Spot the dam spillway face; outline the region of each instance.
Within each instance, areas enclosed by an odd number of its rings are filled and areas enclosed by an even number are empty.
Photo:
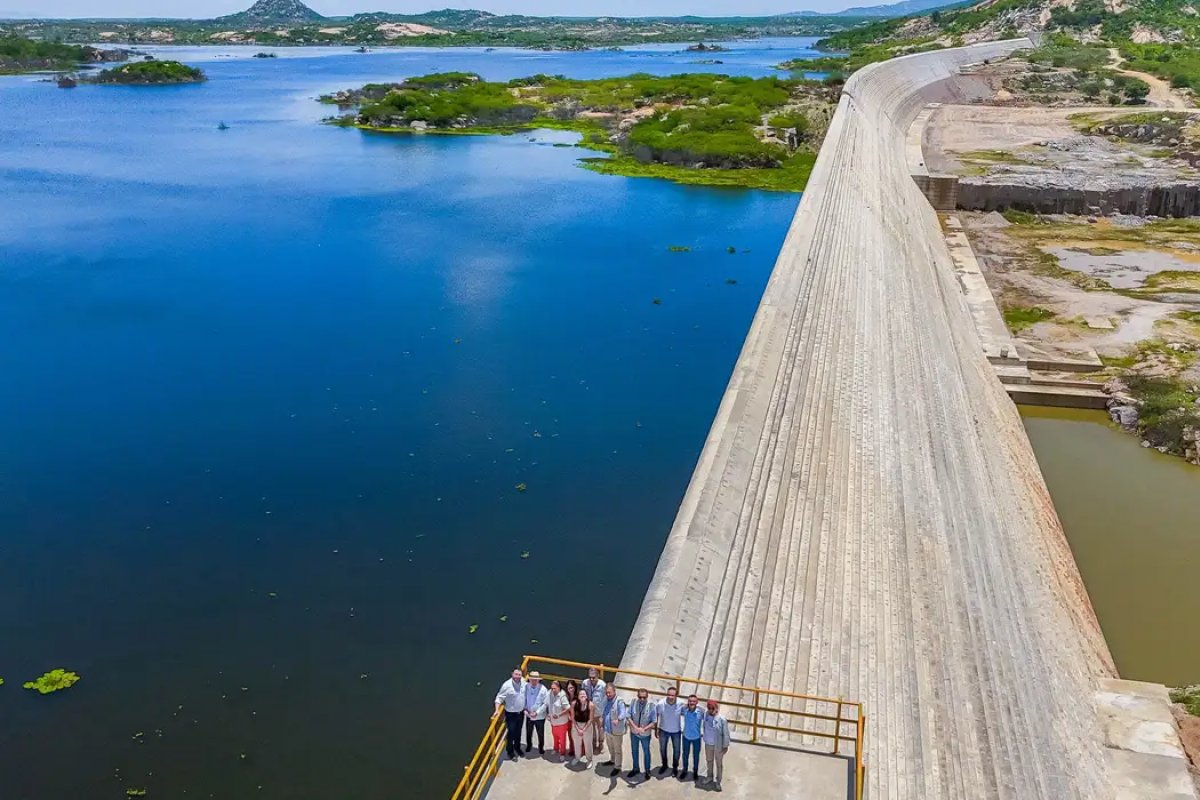
[[[904,153],[906,129],[925,103],[954,99],[960,67],[1004,56],[1031,43],[1017,40],[919,54],[864,68],[850,79],[745,343],[626,650],[622,667],[860,701],[867,707],[867,796],[873,800],[1112,798],[1102,730],[1091,697],[1116,672],[1018,414],[988,365],[963,300],[935,213],[910,175]]]

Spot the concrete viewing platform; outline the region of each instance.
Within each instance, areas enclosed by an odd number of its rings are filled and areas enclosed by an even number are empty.
[[[512,762],[502,758],[496,781],[487,795],[489,800],[577,800],[622,797],[640,800],[678,798],[719,797],[734,800],[758,800],[791,796],[814,800],[845,800],[852,795],[853,770],[849,759],[779,748],[753,745],[735,739],[725,760],[724,779],[720,793],[710,786],[689,781],[681,782],[669,774],[658,776],[658,743],[652,739],[652,761],[655,767],[649,780],[642,778],[626,779],[632,764],[628,741],[624,753],[624,769],[620,776],[609,776],[612,768],[598,765],[608,757],[603,754],[589,770],[582,762],[574,766],[564,764],[551,754],[532,759],[525,758]],[[701,771],[706,770],[701,754]]]
[[[929,103],[960,101],[960,69],[1032,46],[1024,39],[916,54],[866,67],[850,77],[717,413],[619,668],[864,703],[866,791],[869,800],[1193,800],[1195,796],[1160,707],[1165,694],[1121,684],[1018,413],[985,353],[935,211],[911,175],[905,141],[912,122]],[[801,751],[829,749],[822,741],[765,731],[758,745],[735,742],[728,757],[723,795],[750,798],[851,798],[847,759]],[[633,786],[535,761],[501,764],[488,798],[549,798],[697,796],[697,790],[657,780]],[[754,721],[771,726],[797,709],[820,714],[810,699],[783,698]],[[748,703],[747,689],[715,689],[722,703]],[[729,709],[736,736],[748,736],[747,709]]]

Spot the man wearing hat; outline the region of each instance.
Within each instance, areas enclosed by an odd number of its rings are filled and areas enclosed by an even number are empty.
[[[719,713],[719,706],[717,700],[709,699],[707,703],[707,713],[703,719],[702,726],[707,768],[707,782],[720,790],[723,773],[723,758],[729,748],[731,740],[728,720]]]
[[[532,753],[532,741],[534,730],[537,735],[539,753],[544,756],[544,731],[548,708],[548,689],[540,682],[540,673],[536,670],[530,672],[525,690],[525,747],[527,755]]]

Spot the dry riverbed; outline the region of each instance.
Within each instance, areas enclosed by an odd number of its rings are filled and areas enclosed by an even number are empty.
[[[1106,367],[1090,377],[1112,394],[1113,419],[1143,436],[1148,445],[1200,462],[1200,257],[1200,220],[1152,220],[1135,217],[1096,218],[960,212],[959,216],[1011,331],[1024,341],[1045,350],[1082,354],[1095,351]]]

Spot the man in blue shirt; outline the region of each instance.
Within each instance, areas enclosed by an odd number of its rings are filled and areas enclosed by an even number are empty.
[[[731,740],[728,720],[719,713],[719,703],[715,700],[710,698],[707,702],[707,714],[704,718],[702,726],[706,754],[707,772],[707,782],[720,791],[723,775],[723,759],[730,746]]]
[[[514,669],[510,679],[502,684],[495,699],[495,710],[493,717],[498,717],[502,709],[505,713],[506,735],[505,742],[506,752],[510,760],[515,760],[520,753],[520,735],[525,714],[525,690],[520,669]]]
[[[605,733],[605,738],[609,748],[610,760],[603,763],[604,766],[612,766],[613,770],[609,776],[615,776],[621,771],[623,751],[623,741],[627,730],[628,710],[624,701],[616,696],[614,685],[607,685],[605,691],[606,695],[605,704],[603,708],[603,729]]]
[[[690,694],[687,700],[687,706],[682,713],[683,755],[683,771],[678,778],[682,781],[687,779],[689,753],[692,757],[692,771],[693,779],[698,778],[698,773],[704,712],[698,707],[698,697],[694,694]]]
[[[632,743],[633,767],[627,776],[632,779],[639,773],[639,750],[644,754],[645,778],[649,781],[651,764],[650,757],[650,740],[657,723],[657,705],[650,702],[647,689],[638,689],[637,698],[629,705],[629,725]]]

